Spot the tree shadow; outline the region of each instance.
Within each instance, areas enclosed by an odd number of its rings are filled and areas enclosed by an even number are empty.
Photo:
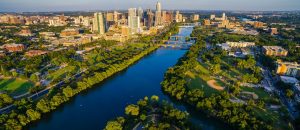
[[[10,79],[8,80],[7,80],[4,82],[0,84],[0,90],[4,90],[7,91],[7,87],[6,89],[7,85],[8,85],[16,80],[17,79]]]
[[[33,84],[29,82],[26,82],[22,84],[16,89],[15,88],[14,92],[11,94],[16,96],[22,94],[23,94],[27,92],[28,92],[29,89],[34,86]]]

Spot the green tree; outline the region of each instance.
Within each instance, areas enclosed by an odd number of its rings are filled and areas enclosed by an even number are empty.
[[[27,125],[30,121],[25,115],[21,114],[22,115],[18,115],[18,118],[21,125],[26,126],[26,123]]]
[[[122,130],[123,129],[122,124],[121,124],[117,121],[109,121],[106,126],[105,129],[106,130]]]
[[[287,89],[286,92],[286,96],[291,99],[293,97],[294,93],[291,89]]]
[[[42,99],[39,101],[38,102],[36,105],[37,110],[41,111],[42,113],[46,113],[50,111],[51,109],[49,105],[48,101],[44,100],[46,99]]]
[[[125,109],[125,113],[128,115],[136,116],[139,115],[139,106],[131,104],[132,105],[128,105]]]
[[[28,109],[26,112],[27,115],[30,120],[33,121],[40,119],[41,115],[39,112],[32,109]]]
[[[211,72],[212,70],[213,74],[217,74],[221,72],[221,68],[220,64],[216,64],[211,67]]]
[[[68,98],[72,97],[74,95],[73,90],[70,86],[67,86],[67,87],[63,89],[63,94]]]
[[[1,95],[0,93],[0,108],[1,108],[9,104],[13,103],[13,99],[7,94],[2,93]]]

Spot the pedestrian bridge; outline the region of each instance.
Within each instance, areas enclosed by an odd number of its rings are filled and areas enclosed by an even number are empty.
[[[200,26],[202,24],[200,22],[196,22],[194,23],[183,23],[178,27],[191,27]]]

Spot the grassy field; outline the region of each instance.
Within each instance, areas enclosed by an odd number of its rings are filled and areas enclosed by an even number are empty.
[[[77,67],[76,69],[76,66],[69,66],[62,68],[54,72],[49,74],[47,77],[47,79],[54,80],[55,80],[59,79],[63,77],[64,78],[67,73],[76,71]]]
[[[20,79],[0,79],[0,91],[4,91],[13,96],[15,96],[26,93],[27,91],[28,93],[29,88],[33,87],[34,85],[35,84],[26,80]]]
[[[284,120],[281,116],[280,118],[280,113],[274,111],[268,110],[264,110],[257,108],[254,109],[254,114],[258,117],[262,119],[267,122],[274,122],[276,123],[272,125],[275,129],[276,130],[289,130],[288,124],[289,125],[286,121],[285,123],[285,118]]]
[[[203,65],[199,63],[194,69],[195,70],[187,71],[186,73],[187,77],[186,80],[188,83],[189,90],[190,89],[200,89],[204,91],[206,96],[209,96],[215,93],[219,93],[220,91],[217,90],[208,86],[207,81],[211,80],[210,73],[208,69],[206,69],[205,65]],[[219,82],[218,83],[219,85]]]
[[[266,102],[270,102],[268,101],[272,100],[272,96],[268,93],[263,90],[263,88],[254,88],[246,87],[242,87],[240,88],[244,91],[251,92],[253,92],[258,95],[259,99],[265,101]]]

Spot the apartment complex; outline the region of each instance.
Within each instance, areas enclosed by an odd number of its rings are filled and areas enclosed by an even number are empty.
[[[243,42],[239,41],[241,42],[226,42],[226,45],[227,43],[229,47],[243,48],[244,47],[251,47],[255,46],[255,43],[253,42]]]
[[[300,65],[296,62],[284,62],[280,60],[279,60],[276,62],[277,66],[276,73],[280,75],[283,75],[295,77],[300,77]]]
[[[288,51],[283,48],[279,46],[263,46],[262,50],[265,55],[270,56],[287,56],[288,52]]]
[[[9,52],[16,52],[23,51],[25,48],[26,47],[22,44],[7,44],[3,45],[3,47],[4,48]]]

